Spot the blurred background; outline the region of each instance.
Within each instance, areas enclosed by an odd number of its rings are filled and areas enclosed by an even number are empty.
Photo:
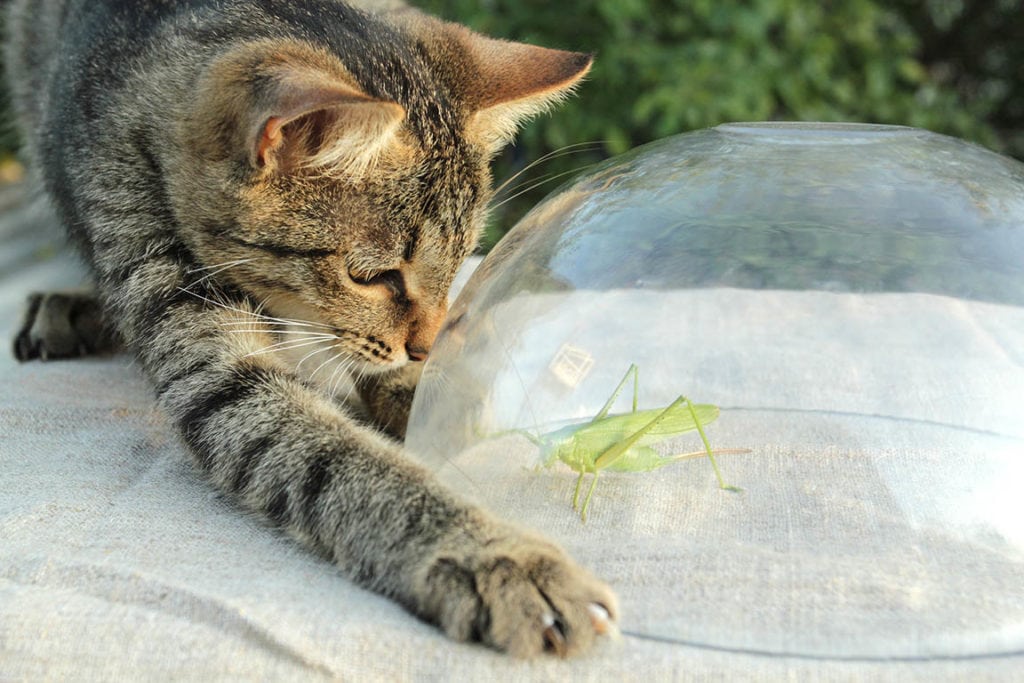
[[[521,215],[575,170],[657,138],[732,121],[770,120],[849,121],[911,125],[963,138],[1024,160],[1024,6],[1017,0],[591,0],[428,0],[416,3],[431,12],[490,35],[557,48],[596,52],[595,67],[575,98],[529,125],[497,164],[494,174],[499,183],[555,149],[570,153],[540,163],[512,182],[498,198],[488,244],[510,228]]]
[[[629,0],[414,0],[410,4],[490,35],[552,47],[597,53],[594,70],[575,98],[529,125],[495,165],[498,184],[523,171],[501,191],[483,247],[488,248],[533,205],[577,170],[656,138],[733,121],[769,120],[852,121],[912,125],[966,139],[1024,160],[1024,11],[1019,0]],[[0,158],[10,159],[18,141],[8,125],[0,136]],[[0,162],[0,173],[17,173],[17,166]],[[6,108],[6,93],[0,95],[0,107]]]

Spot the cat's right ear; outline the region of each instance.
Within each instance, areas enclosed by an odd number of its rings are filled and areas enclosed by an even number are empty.
[[[593,62],[593,54],[561,51],[485,37],[459,27],[456,32],[472,62],[470,81],[461,85],[474,112],[468,121],[468,134],[481,142],[493,152],[508,144],[522,123],[566,98],[587,75]]]

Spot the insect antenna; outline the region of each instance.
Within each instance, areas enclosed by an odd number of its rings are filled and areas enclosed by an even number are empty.
[[[515,363],[509,350],[502,341],[503,338],[499,330],[495,326],[496,335],[495,337],[515,376],[522,389],[525,399],[525,404],[533,423],[534,434],[530,435],[526,430],[518,430],[524,435],[533,443],[539,447],[543,444],[540,435],[539,422],[529,399],[530,394],[527,388],[526,384]]]

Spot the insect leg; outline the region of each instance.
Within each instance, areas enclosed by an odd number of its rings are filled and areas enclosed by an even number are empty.
[[[706,436],[701,423],[689,399],[685,399],[687,406],[696,426],[708,457],[711,463],[718,481],[720,489],[739,490],[737,487],[731,486],[725,483],[718,466],[709,442]]]
[[[586,523],[587,510],[594,492],[598,480],[599,472],[595,472],[589,489],[580,512],[582,521]]]
[[[613,404],[620,394],[632,374],[634,381],[634,390],[633,411],[636,412],[637,394],[637,379],[638,369],[635,364],[631,364],[625,375],[597,415],[590,422],[595,422],[606,417]]]
[[[579,497],[581,490],[582,483],[586,472],[581,469],[575,487],[573,496],[572,503],[573,510],[579,510]]]
[[[633,371],[633,389],[632,412],[637,413],[638,401],[639,384],[638,373],[638,367],[632,363],[631,368]]]

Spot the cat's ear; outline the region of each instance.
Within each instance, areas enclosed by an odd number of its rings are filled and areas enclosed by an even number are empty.
[[[257,172],[284,173],[303,168],[329,168],[331,172],[361,173],[395,142],[406,113],[397,103],[379,100],[364,92],[336,57],[323,50],[290,41],[256,41],[230,51],[212,64],[199,83],[194,111],[182,120],[181,134],[187,146],[206,160],[245,159]]]
[[[250,147],[254,166],[271,171],[286,172],[301,168],[322,168],[358,175],[366,170],[394,140],[395,135],[405,117],[405,110],[398,104],[372,98],[350,83],[331,78],[323,72],[279,72],[269,101],[258,109]]]
[[[489,38],[467,31],[462,41],[474,66],[473,82],[466,84],[473,112],[468,122],[467,133],[494,151],[510,142],[520,125],[527,119],[547,109],[567,97],[588,73],[593,61],[593,55],[545,48]]]

